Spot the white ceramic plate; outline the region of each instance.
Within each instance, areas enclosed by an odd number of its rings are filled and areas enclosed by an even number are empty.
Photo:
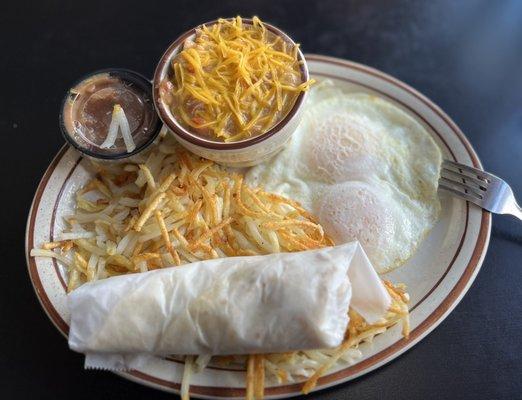
[[[475,206],[454,198],[442,197],[442,212],[441,219],[413,257],[402,267],[386,275],[391,281],[405,283],[411,296],[411,333],[409,341],[402,338],[398,326],[375,339],[373,345],[362,345],[364,357],[355,365],[339,365],[319,380],[317,390],[351,380],[387,363],[416,344],[438,325],[455,307],[469,288],[479,270],[488,246],[491,223],[491,215]],[[85,183],[90,176],[88,162],[72,149],[64,146],[54,159],[39,184],[29,216],[26,235],[26,254],[30,277],[41,304],[51,320],[63,335],[67,336],[69,315],[66,307],[65,272],[54,260],[28,257],[30,249],[54,238],[61,229],[62,217],[73,213],[73,197],[75,190]],[[480,168],[481,164],[471,145],[453,121],[428,99],[405,84],[381,72],[359,64],[323,56],[307,55],[310,71],[317,79],[330,78],[339,86],[349,91],[362,91],[377,94],[395,103],[424,125],[442,149],[445,158]],[[211,367],[192,377],[190,390],[193,397],[216,398],[244,397],[244,371]],[[160,389],[179,392],[183,366],[179,361],[158,359],[141,369],[120,374],[125,378]],[[282,398],[300,394],[301,384],[267,385],[266,398]]]

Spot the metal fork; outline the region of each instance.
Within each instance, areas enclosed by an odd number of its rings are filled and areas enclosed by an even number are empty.
[[[468,201],[473,203],[490,212],[500,214],[510,214],[522,220],[522,209],[517,203],[511,188],[504,180],[490,173],[455,162],[444,160],[442,164],[441,175],[439,182],[439,188]]]

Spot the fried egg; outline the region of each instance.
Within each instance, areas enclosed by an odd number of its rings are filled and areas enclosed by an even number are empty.
[[[441,153],[437,145],[423,126],[405,112],[387,100],[367,93],[349,93],[335,87],[331,81],[323,81],[310,94],[302,123],[292,137],[286,148],[273,158],[249,170],[246,175],[246,182],[281,194],[298,201],[308,210],[317,216],[326,231],[337,244],[357,240],[361,243],[373,265],[379,273],[384,273],[404,263],[415,251],[421,241],[437,221],[440,207],[437,194],[437,186],[441,161]]]

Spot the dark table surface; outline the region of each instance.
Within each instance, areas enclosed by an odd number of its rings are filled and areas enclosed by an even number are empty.
[[[29,282],[24,255],[24,227],[30,203],[41,175],[62,143],[57,124],[59,104],[69,84],[83,74],[103,67],[123,66],[150,76],[162,52],[177,35],[197,24],[221,16],[256,15],[283,28],[301,44],[304,51],[346,58],[378,68],[414,86],[442,107],[459,125],[475,147],[486,169],[507,179],[522,199],[522,1],[326,1],[209,1],[201,0],[157,2],[150,1],[26,2],[14,0],[0,7],[0,110],[2,207],[0,213],[1,264],[0,271],[0,390],[4,398],[79,399],[174,398],[169,395],[124,380],[110,373],[83,370],[83,357],[68,350],[66,342],[43,313]],[[447,399],[522,399],[522,304],[522,224],[509,217],[495,216],[489,252],[477,280],[455,311],[427,338],[388,365],[350,383],[309,395],[310,399]]]

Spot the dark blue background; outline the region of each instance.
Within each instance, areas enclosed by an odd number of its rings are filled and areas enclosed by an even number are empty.
[[[0,92],[1,182],[0,241],[0,392],[10,398],[73,399],[125,399],[174,397],[121,379],[109,373],[83,370],[83,357],[68,350],[65,341],[48,320],[37,301],[27,275],[23,248],[25,223],[32,196],[47,165],[62,144],[57,122],[60,100],[71,82],[89,71],[112,66],[130,68],[150,76],[162,52],[177,35],[196,24],[221,16],[256,15],[286,30],[306,51],[346,58],[378,68],[412,85],[441,106],[459,125],[471,141],[488,170],[505,178],[522,198],[522,1],[302,1],[127,1],[44,1],[31,4],[15,0],[0,6]],[[522,294],[522,224],[509,217],[495,216],[489,253],[477,280],[456,310],[431,334],[418,345],[388,365],[357,380],[308,396],[314,399],[507,399],[522,398],[521,298]]]

